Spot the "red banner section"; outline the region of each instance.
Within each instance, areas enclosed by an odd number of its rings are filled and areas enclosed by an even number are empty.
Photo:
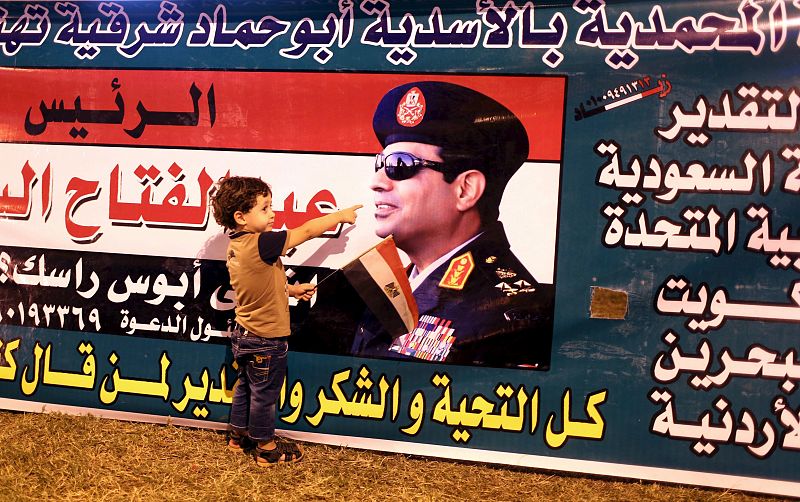
[[[2,68],[0,72],[0,141],[82,144],[128,145],[335,153],[373,153],[380,149],[371,129],[374,108],[386,91],[402,83],[423,80],[445,80],[469,87],[493,97],[519,116],[529,133],[531,146],[530,159],[541,161],[560,161],[564,110],[565,77],[535,76],[477,76],[396,74],[190,71],[164,70],[112,70],[24,69]],[[302,134],[298,134],[297,124],[303,124]]]

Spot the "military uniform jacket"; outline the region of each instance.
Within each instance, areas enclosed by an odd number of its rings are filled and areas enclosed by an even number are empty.
[[[393,339],[370,312],[366,312],[356,331],[352,349],[354,355],[374,357],[409,358],[458,364],[520,367],[549,368],[554,297],[554,285],[537,283],[512,252],[501,222],[496,222],[486,227],[481,235],[455,252],[452,259],[431,272],[413,293],[420,311],[420,321],[412,333]]]

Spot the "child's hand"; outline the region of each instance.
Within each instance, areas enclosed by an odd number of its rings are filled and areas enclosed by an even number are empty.
[[[340,213],[341,218],[340,219],[341,223],[345,223],[354,224],[356,220],[357,216],[356,211],[364,206],[359,204],[349,208],[341,210]]]
[[[316,285],[308,283],[297,283],[294,285],[289,285],[289,292],[293,297],[298,299],[307,301],[311,299],[316,292]]]

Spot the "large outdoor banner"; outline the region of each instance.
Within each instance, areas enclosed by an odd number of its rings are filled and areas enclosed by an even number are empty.
[[[220,178],[257,176],[271,185],[276,230],[292,229],[329,212],[363,203],[355,226],[338,226],[288,252],[283,261],[289,281],[318,285],[310,302],[292,300],[289,372],[280,395],[278,428],[297,439],[443,457],[796,495],[800,486],[795,456],[800,452],[800,360],[796,353],[800,307],[800,142],[797,138],[800,92],[793,63],[800,55],[800,2],[783,1],[672,2],[579,0],[568,2],[413,2],[409,1],[227,2],[0,2],[0,407],[11,410],[89,413],[114,418],[224,429],[237,376],[229,341],[236,305],[225,262],[229,238],[214,219],[209,201]],[[391,235],[410,282],[380,280],[381,241]],[[381,310],[412,296],[419,314],[406,329],[389,323]]]

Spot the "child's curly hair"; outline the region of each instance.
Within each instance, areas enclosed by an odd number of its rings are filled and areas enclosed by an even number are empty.
[[[268,184],[258,178],[252,177],[229,177],[220,179],[217,184],[215,193],[211,197],[214,218],[217,223],[229,230],[234,230],[238,227],[233,215],[238,211],[246,213],[254,207],[260,194],[264,197],[271,196],[272,192]]]

